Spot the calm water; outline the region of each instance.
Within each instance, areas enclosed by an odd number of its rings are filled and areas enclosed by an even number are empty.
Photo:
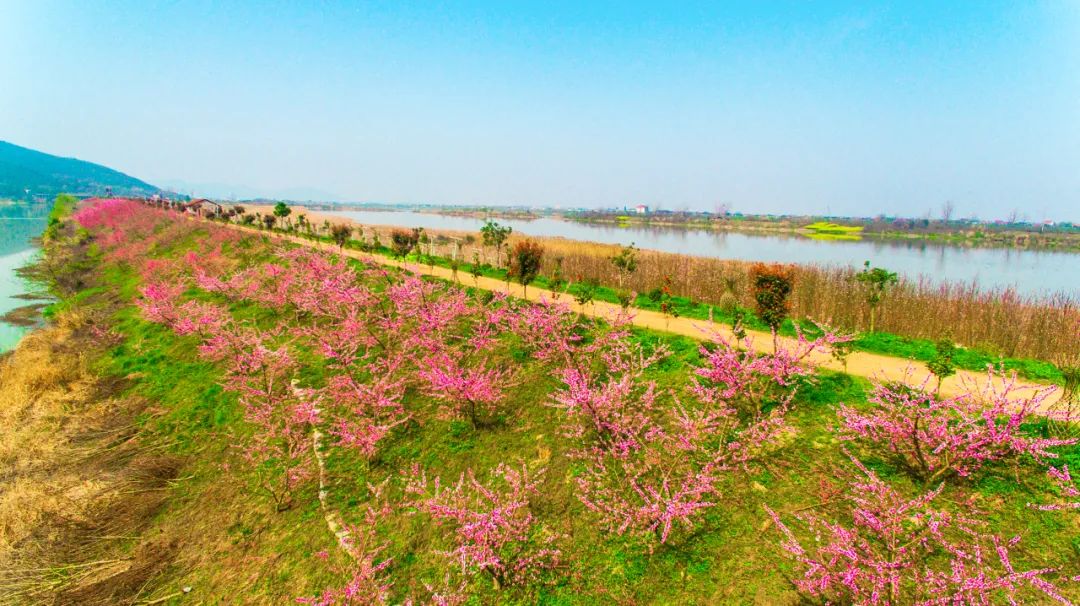
[[[38,252],[31,240],[42,232],[46,224],[45,214],[48,209],[41,206],[13,205],[0,205],[0,314],[34,302],[16,298],[15,295],[25,293],[34,289],[15,274],[15,270],[30,261]],[[24,327],[18,327],[0,322],[0,352],[8,351],[15,346],[20,338],[31,329]]]
[[[1010,249],[977,249],[937,244],[900,241],[822,241],[795,235],[755,235],[697,230],[631,227],[584,224],[547,218],[532,221],[499,219],[499,223],[511,226],[518,233],[624,245],[635,243],[638,247],[691,255],[730,259],[860,267],[866,259],[876,266],[886,267],[912,278],[924,276],[928,279],[970,283],[974,281],[982,288],[1012,287],[1022,294],[1039,295],[1054,291],[1080,295],[1080,254]],[[483,225],[483,220],[407,211],[378,211],[358,210],[334,212],[365,224],[477,231]]]

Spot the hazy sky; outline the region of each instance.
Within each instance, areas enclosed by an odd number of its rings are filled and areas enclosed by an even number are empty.
[[[0,139],[54,153],[97,161],[152,182],[216,183],[271,192],[327,191],[344,200],[586,206],[645,203],[664,208],[713,208],[721,202],[744,211],[919,215],[952,199],[959,215],[1004,216],[1015,207],[1031,218],[1080,219],[1080,2],[928,2],[924,3],[724,2],[362,2],[251,3],[0,0]]]

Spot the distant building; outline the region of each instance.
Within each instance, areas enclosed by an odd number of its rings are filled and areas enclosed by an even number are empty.
[[[189,200],[181,206],[182,210],[199,216],[203,216],[215,214],[220,214],[222,211],[222,206],[216,202],[203,198]]]
[[[641,215],[648,214],[650,209],[647,205],[643,205],[639,204],[635,208],[636,213]]]

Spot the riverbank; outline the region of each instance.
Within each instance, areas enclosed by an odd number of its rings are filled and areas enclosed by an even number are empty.
[[[32,262],[38,252],[35,248],[27,248],[10,254],[0,256],[0,353],[8,351],[14,347],[22,337],[28,333],[30,328],[38,324],[33,312],[41,306],[46,299],[39,293],[29,293],[27,283],[19,274],[20,268]],[[45,221],[40,219],[40,227],[44,227]],[[4,224],[0,219],[0,228]]]
[[[888,242],[893,241],[946,245],[969,248],[1035,250],[1080,253],[1080,231],[1045,231],[1034,227],[1026,230],[1004,228],[992,225],[969,226],[959,229],[920,232],[904,231],[877,224],[844,223],[840,226],[859,231],[844,235],[844,239]],[[676,219],[636,214],[614,215],[587,215],[559,214],[562,219],[580,223],[621,227],[656,227],[668,229],[698,230],[725,233],[743,233],[763,235],[780,234],[820,239],[824,234],[808,226],[815,224],[811,218],[796,222],[780,219],[767,221],[736,218],[714,219]]]
[[[703,215],[699,213],[620,212],[541,210],[486,208],[424,208],[415,211],[445,216],[508,221],[518,220],[555,219],[573,223],[629,229],[656,229],[748,234],[762,236],[782,235],[823,240],[865,241],[886,243],[895,242],[930,245],[946,245],[960,248],[1005,249],[1080,253],[1080,229],[1070,225],[1027,225],[1023,227],[1009,224],[956,221],[955,225],[947,226],[937,221],[895,218],[889,221],[810,217],[793,218],[728,215],[723,217]],[[834,221],[836,226],[847,233],[831,233],[814,228],[819,224]]]
[[[134,301],[137,278],[125,262],[103,254],[70,219],[71,208],[58,208],[57,221],[45,238],[45,254],[30,271],[58,298],[48,311],[49,324],[26,335],[12,352],[0,358],[0,557],[0,604],[183,605],[193,600],[251,604],[288,603],[336,579],[315,554],[334,541],[318,524],[292,534],[312,514],[309,506],[264,517],[256,473],[241,475],[227,473],[241,458],[231,447],[237,425],[236,397],[223,395],[216,383],[221,374],[196,356],[196,350],[143,321]]]
[[[182,460],[165,451],[166,439],[146,433],[138,421],[154,415],[147,400],[128,391],[134,378],[102,371],[117,340],[108,328],[123,305],[114,294],[104,292],[98,265],[88,258],[93,254],[69,226],[46,237],[47,257],[36,260],[29,269],[61,302],[50,315],[51,323],[27,334],[13,351],[0,360],[0,494],[0,602],[7,604],[135,604],[155,597],[150,585],[174,563],[177,537],[152,522],[165,507]]]
[[[19,274],[19,269],[32,261],[38,251],[34,241],[45,227],[50,206],[39,202],[0,200],[0,353],[9,351],[35,324],[26,306],[34,304],[33,298],[28,300],[27,285]],[[9,318],[15,322],[4,320],[8,315],[22,309]]]

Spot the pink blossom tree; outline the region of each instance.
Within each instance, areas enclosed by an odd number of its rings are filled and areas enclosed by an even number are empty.
[[[465,417],[474,427],[482,428],[491,426],[497,422],[506,396],[506,390],[512,380],[513,374],[511,370],[492,366],[478,359],[478,356],[459,351],[444,351],[419,361],[419,369],[417,376],[424,384],[425,391],[434,398],[445,403],[451,417]]]
[[[512,331],[523,343],[534,359],[548,363],[556,364],[565,363],[579,346],[583,336],[577,331],[578,325],[577,316],[567,304],[543,299],[536,304],[519,306],[516,316],[512,321]]]
[[[297,603],[312,606],[379,606],[390,603],[392,584],[387,575],[387,568],[393,563],[390,558],[379,559],[387,545],[376,545],[374,530],[371,526],[350,528],[349,549],[352,560],[348,581],[341,587],[327,589],[316,597],[298,598]],[[327,557],[324,552],[321,557]]]
[[[237,393],[244,412],[244,419],[252,431],[243,442],[243,456],[256,472],[259,486],[273,501],[279,512],[292,508],[295,489],[314,476],[311,429],[318,421],[315,403],[299,394],[292,384],[297,371],[296,362],[285,347],[271,349],[260,342],[249,347],[234,352],[230,358],[225,383],[226,388]],[[251,340],[251,335],[228,335],[223,337],[235,343]],[[203,349],[215,356],[223,345],[216,343]]]
[[[872,406],[866,409],[844,406],[839,411],[842,425],[840,439],[859,442],[887,455],[898,465],[915,477],[930,484],[953,476],[970,477],[991,462],[1017,459],[1026,454],[1040,462],[1055,458],[1052,448],[1075,443],[1075,439],[1042,438],[1030,435],[1023,429],[1024,423],[1039,418],[1041,407],[1053,388],[1041,390],[1027,396],[1019,395],[1015,376],[1004,377],[990,369],[984,387],[951,398],[940,398],[927,390],[925,384],[915,385],[905,382],[879,384],[868,400]]]
[[[401,358],[375,359],[367,364],[353,366],[337,374],[331,375],[321,393],[328,411],[328,416],[332,419],[330,433],[338,438],[339,445],[354,449],[369,460],[377,455],[379,444],[397,427],[408,421],[413,416],[405,408],[403,402],[406,386],[401,369]]]
[[[562,369],[559,374],[563,387],[552,395],[552,406],[563,411],[565,418],[563,429],[565,435],[578,441],[580,448],[576,454],[587,455],[588,451],[598,448],[625,456],[642,447],[647,435],[655,426],[654,418],[658,415],[657,390],[655,383],[641,381],[637,374],[622,374],[602,376],[571,366]]]
[[[285,344],[275,346],[270,343],[281,338],[281,330],[266,332],[235,322],[221,307],[194,301],[178,304],[176,296],[179,289],[152,285],[143,289],[144,299],[139,303],[148,319],[165,324],[181,335],[194,334],[202,340],[199,349],[201,357],[224,364],[223,387],[237,394],[250,432],[242,441],[242,457],[251,464],[256,473],[258,487],[271,498],[279,512],[292,507],[295,488],[313,476],[310,428],[318,421],[315,403],[298,392],[292,384],[297,372],[297,363]]]
[[[341,529],[336,519],[331,527],[338,540],[338,547],[348,556],[348,566],[334,569],[348,579],[343,586],[326,589],[317,597],[300,598],[296,602],[318,606],[355,605],[372,606],[390,603],[392,584],[388,571],[393,562],[391,558],[383,556],[389,544],[378,539],[378,526],[393,514],[397,505],[390,501],[385,490],[387,481],[378,485],[368,484],[368,499],[361,522]],[[329,560],[331,555],[324,551],[316,554],[320,559]],[[324,502],[324,515],[330,516],[326,511]]]
[[[135,303],[141,309],[145,318],[152,322],[165,325],[171,328],[180,318],[179,308],[180,304],[180,296],[185,290],[184,285],[178,283],[172,284],[160,282],[148,284],[140,289],[142,297]]]
[[[559,372],[564,386],[553,395],[552,405],[564,412],[564,433],[576,442],[569,454],[585,464],[577,480],[581,502],[599,517],[601,525],[610,530],[644,538],[652,549],[654,543],[666,544],[676,528],[691,531],[704,512],[719,502],[718,486],[725,475],[743,470],[772,450],[786,430],[787,403],[746,416],[733,402],[739,393],[729,393],[715,386],[692,385],[688,393],[697,399],[682,401],[676,394],[644,379],[644,372],[666,352],[646,352],[620,328],[591,342],[587,365],[576,355],[569,356],[569,364]],[[776,374],[781,382],[803,368],[779,354],[784,363],[761,364],[758,356],[726,355],[729,344],[720,341],[703,370],[716,371],[722,367],[727,376],[740,376],[741,385]]]
[[[650,552],[654,547],[654,542],[667,543],[673,530],[680,528],[691,530],[703,512],[717,504],[716,485],[718,477],[709,466],[671,465],[672,459],[668,458],[662,463],[652,463],[649,458],[659,458],[660,449],[651,449],[648,456],[636,460],[616,459],[590,465],[578,479],[579,497],[585,507],[597,515],[602,526],[620,535],[628,533],[646,540]]]
[[[441,553],[456,562],[463,574],[485,574],[493,580],[497,588],[543,581],[547,573],[559,565],[562,552],[552,544],[556,537],[543,529],[530,510],[529,499],[537,494],[540,472],[531,474],[524,465],[519,469],[500,464],[492,473],[492,482],[482,484],[469,469],[454,485],[443,486],[438,478],[431,483],[422,471],[414,469],[412,477],[408,478],[406,490],[418,511],[429,516],[439,525],[450,529],[450,549]]]
[[[665,414],[660,400],[663,395],[654,382],[642,379],[644,372],[668,354],[667,350],[661,346],[649,352],[639,343],[631,339],[629,334],[630,314],[619,312],[594,331],[590,340],[577,343],[565,338],[553,351],[558,351],[562,367],[554,371],[563,384],[552,396],[550,405],[563,413],[563,434],[577,441],[577,446],[570,454],[585,459],[601,457],[608,453],[624,458],[641,449],[650,438],[663,433],[658,419]]]
[[[695,371],[696,379],[693,391],[700,400],[707,403],[722,402],[740,412],[743,416],[755,417],[761,414],[766,405],[786,406],[793,400],[801,384],[811,378],[817,367],[817,363],[837,345],[849,341],[851,337],[837,334],[825,328],[823,335],[811,340],[800,329],[794,342],[789,345],[777,339],[772,352],[760,352],[755,349],[753,338],[748,337],[740,343],[731,342],[718,334],[712,334],[712,342],[702,346],[700,352],[703,359],[703,365]]]
[[[1050,580],[1059,570],[1045,568],[1017,571],[1009,552],[1021,538],[1005,540],[984,531],[985,524],[972,513],[956,514],[933,506],[943,490],[943,485],[914,498],[906,498],[852,458],[862,475],[850,484],[845,501],[851,505],[841,512],[845,521],[831,521],[819,515],[804,511],[793,515],[808,539],[801,539],[778,512],[765,508],[784,538],[780,546],[794,562],[799,575],[791,581],[802,596],[831,604],[909,604],[926,605],[998,603],[1002,597],[1013,603],[1028,596],[1070,605]]]

